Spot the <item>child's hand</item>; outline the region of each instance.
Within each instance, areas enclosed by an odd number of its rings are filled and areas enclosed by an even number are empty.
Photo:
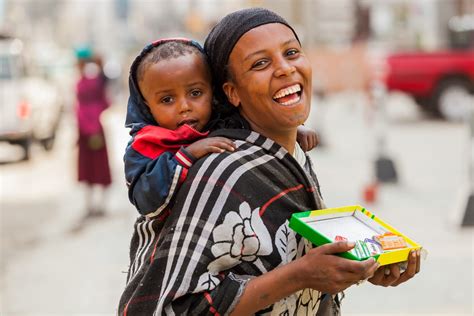
[[[236,147],[233,141],[227,138],[223,137],[210,137],[203,139],[199,140],[193,143],[186,148],[187,151],[197,159],[200,158],[209,153],[221,153],[226,150],[231,152],[235,151]]]
[[[302,125],[300,125],[297,130],[297,140],[300,145],[302,149],[302,150],[306,152],[311,150],[316,147],[319,143],[319,138],[316,132],[313,130]]]

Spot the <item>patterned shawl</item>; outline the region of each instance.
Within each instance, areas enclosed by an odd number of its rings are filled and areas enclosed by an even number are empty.
[[[324,207],[316,177],[313,172],[308,158],[306,168],[302,168],[284,148],[257,133],[247,130],[228,129],[215,131],[212,136],[224,136],[235,140],[239,150],[232,153],[212,154],[196,162],[189,171],[187,180],[183,183],[169,217],[163,221],[141,217],[137,220],[132,238],[130,254],[131,265],[128,273],[127,284],[120,301],[119,315],[224,315],[230,313],[238,301],[248,280],[302,256],[311,246],[287,227],[292,212],[320,209]],[[324,294],[306,288],[270,306],[258,313],[272,315],[315,315],[318,309],[324,309]]]

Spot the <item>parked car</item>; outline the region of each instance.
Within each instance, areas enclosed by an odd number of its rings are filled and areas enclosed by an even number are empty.
[[[20,145],[24,150],[24,159],[30,159],[30,147],[33,141],[39,141],[46,150],[52,150],[63,107],[62,98],[55,84],[34,70],[27,62],[23,42],[16,38],[0,37],[0,82],[1,86],[0,95],[0,115],[1,119],[0,130],[0,141],[6,141],[12,144]]]
[[[448,49],[429,52],[416,52],[391,54],[387,59],[388,72],[386,78],[386,84],[389,90],[397,90],[402,91],[414,97],[417,102],[424,109],[428,110],[449,120],[459,120],[466,119],[474,107],[474,14],[464,14],[451,17],[447,25],[448,35],[447,39]]]
[[[388,67],[385,82],[389,91],[401,91],[413,96],[419,105],[438,114],[447,119],[458,120],[466,115],[466,106],[473,100],[470,100],[470,94],[474,93],[474,49],[463,51],[423,52],[399,53],[388,55],[387,60]]]

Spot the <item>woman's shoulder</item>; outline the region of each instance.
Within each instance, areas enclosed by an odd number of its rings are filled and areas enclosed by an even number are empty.
[[[245,129],[221,129],[213,132],[208,136],[210,137],[219,136],[228,138],[234,141],[238,147],[238,151],[246,150],[252,152],[260,150],[261,154],[268,154],[274,156],[275,158],[282,159],[288,154],[287,150],[272,140],[254,131]]]
[[[221,169],[235,169],[249,161],[257,158],[263,154],[258,150],[262,149],[258,146],[240,139],[232,139],[236,146],[236,149],[233,151],[225,151],[221,153],[212,153],[205,156],[199,159],[194,163],[192,168],[196,168],[200,169],[204,167],[214,169],[218,168]]]
[[[268,170],[274,170],[289,177],[288,171],[287,151],[269,139],[264,137],[257,133],[249,131],[246,133],[246,137],[238,137],[230,131],[218,135],[220,136],[227,137],[233,140],[236,146],[236,150],[232,152],[226,151],[219,153],[212,153],[197,160],[189,170],[188,176],[191,178],[205,178],[221,179],[218,181],[226,181],[231,178],[236,179],[241,178],[244,174],[246,179],[258,182],[258,179],[262,177],[262,174],[268,174]]]

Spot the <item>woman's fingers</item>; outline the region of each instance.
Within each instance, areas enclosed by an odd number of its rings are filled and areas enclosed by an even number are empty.
[[[325,244],[314,249],[324,254],[336,254],[348,251],[354,248],[355,244],[354,242],[338,241],[340,242],[336,242]]]
[[[416,252],[417,254],[417,258],[416,273],[419,273],[421,269],[421,251],[419,248]]]
[[[370,258],[363,261],[350,260],[344,268],[349,273],[353,275],[356,281],[356,283],[362,280],[366,280],[373,277],[379,266],[379,265],[374,258]]]
[[[360,268],[360,275],[353,273],[354,269],[352,265],[357,264],[364,265],[363,263],[357,262],[337,256],[337,254],[348,251],[354,247],[354,243],[344,242],[334,242],[317,247],[312,249],[302,258],[305,262],[304,267],[299,271],[305,271],[303,274],[307,276],[303,282],[307,282],[307,286],[327,293],[336,293],[341,291],[363,279],[364,268]]]
[[[392,286],[396,286],[404,282],[405,282],[415,276],[415,274],[419,272],[420,270],[420,255],[419,250],[417,251],[412,251],[409,256],[407,269],[406,269],[396,281],[391,284]]]
[[[349,260],[344,258],[336,257],[338,259],[335,263],[338,267],[340,272],[346,274],[345,276],[351,284],[367,279],[373,276],[379,265],[374,258],[370,258],[366,260],[362,261]],[[335,243],[326,244],[317,248],[324,254],[329,255],[335,255],[339,253],[350,251],[356,245],[352,242],[333,242]]]
[[[374,258],[370,258],[365,261],[370,261],[371,259],[375,262],[374,263],[368,262],[367,264],[369,265],[365,275],[364,280],[366,280],[372,277],[375,273],[379,267],[380,265]]]
[[[401,270],[399,263],[379,267],[379,264],[372,258],[362,261],[349,260],[335,255],[351,250],[355,244],[351,242],[335,242],[315,248],[311,252],[316,256],[318,263],[323,258],[325,274],[327,278],[324,283],[328,285],[327,289],[329,293],[344,289],[363,280],[367,279],[372,283],[376,285],[386,286],[396,286],[407,281],[417,274],[420,270],[420,251],[414,251],[410,252],[407,262],[407,267],[405,271]]]
[[[381,267],[374,275],[369,281],[375,285],[388,286],[396,286],[407,281],[420,271],[420,256],[419,251],[413,251],[409,254],[408,261],[406,270],[402,273],[400,272],[400,268],[398,264],[393,264],[386,266]]]
[[[382,281],[385,275],[385,267],[381,267],[376,270],[374,274],[370,279],[369,277],[369,282],[376,285],[382,285]]]
[[[388,274],[384,272],[384,279],[383,281],[386,287],[392,285],[398,281],[400,277],[400,269],[398,265],[399,264],[391,264],[393,265],[389,265],[387,268],[389,272]]]

